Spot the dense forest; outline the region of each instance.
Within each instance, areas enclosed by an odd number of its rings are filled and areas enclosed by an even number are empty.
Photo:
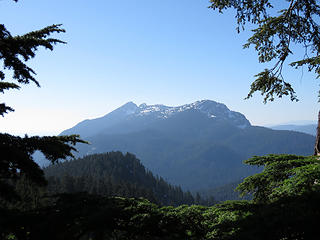
[[[270,155],[262,157],[255,157],[246,161],[247,164],[264,166],[263,172],[247,178],[237,187],[243,194],[252,193],[252,200],[228,201],[209,207],[199,205],[160,206],[142,198],[105,197],[100,195],[84,193],[66,193],[50,196],[32,184],[26,179],[17,185],[16,190],[20,190],[21,199],[14,204],[1,204],[0,211],[0,231],[2,239],[119,239],[195,239],[244,240],[257,239],[257,235],[260,240],[301,239],[319,239],[314,237],[320,234],[317,224],[320,214],[318,204],[320,200],[318,178],[320,170],[318,157],[306,157],[291,155]]]
[[[110,153],[90,155],[82,158],[53,165],[44,169],[45,174],[48,180],[48,192],[52,194],[61,193],[66,193],[87,192],[91,194],[96,194],[104,196],[139,197],[143,197],[155,203],[162,205],[170,205],[177,206],[183,204],[193,204],[214,205],[214,199],[209,197],[205,200],[201,198],[199,194],[195,194],[195,198],[190,192],[183,192],[180,187],[170,185],[162,177],[156,177],[142,165],[138,159],[132,154],[128,153],[124,155],[120,152],[110,152]]]

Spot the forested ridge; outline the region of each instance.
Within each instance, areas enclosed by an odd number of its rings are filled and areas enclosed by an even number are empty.
[[[85,192],[104,196],[139,197],[143,197],[155,203],[162,205],[170,205],[177,206],[183,204],[195,204],[214,205],[214,199],[209,197],[205,200],[200,198],[199,193],[195,197],[188,191],[184,193],[180,187],[169,184],[161,177],[156,177],[142,165],[138,159],[134,155],[129,153],[123,154],[120,152],[111,152],[109,153],[89,155],[75,160],[68,161],[58,164],[52,165],[44,169],[45,174],[48,181],[48,185],[47,189],[50,194],[63,193],[68,193]]]

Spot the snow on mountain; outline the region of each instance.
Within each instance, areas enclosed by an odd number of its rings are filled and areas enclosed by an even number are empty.
[[[159,104],[155,105],[148,105],[144,103],[138,106],[131,102],[128,103],[119,108],[129,117],[133,117],[140,116],[140,117],[153,115],[154,117],[166,119],[178,113],[190,110],[195,110],[200,112],[208,116],[208,118],[218,118],[227,120],[233,123],[240,128],[245,128],[250,126],[250,122],[247,120],[243,114],[229,110],[226,105],[209,100],[204,100],[200,101],[197,101],[193,103],[175,107],[171,107]]]

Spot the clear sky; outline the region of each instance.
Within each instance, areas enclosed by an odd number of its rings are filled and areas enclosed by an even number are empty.
[[[257,62],[257,56],[253,48],[244,50],[242,47],[249,35],[250,31],[237,34],[233,12],[227,12],[222,15],[206,7],[210,5],[208,0],[121,0],[70,1],[54,0],[21,0],[17,3],[10,0],[0,0],[0,23],[4,24],[13,35],[21,34],[57,23],[62,23],[67,32],[56,36],[69,44],[56,46],[53,52],[41,50],[29,64],[38,72],[36,77],[42,88],[38,88],[33,84],[23,86],[20,91],[12,90],[0,96],[2,101],[17,110],[0,118],[0,132],[8,132],[12,134],[57,134],[83,120],[99,117],[130,101],[137,103],[160,104],[171,106],[181,105],[204,99],[209,99],[224,103],[232,110],[242,112],[253,125],[266,125],[303,120],[316,120],[318,110],[317,95],[319,84],[313,74],[308,74],[306,68],[304,72],[285,69],[284,76],[293,84],[300,100],[297,104],[281,98],[273,103],[263,104],[261,96],[257,93],[249,100],[243,100],[247,94],[254,75],[267,67]]]

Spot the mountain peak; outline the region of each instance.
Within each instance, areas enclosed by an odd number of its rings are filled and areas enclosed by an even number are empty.
[[[128,102],[120,107],[121,108],[137,108],[137,105],[131,101],[129,102]]]
[[[133,114],[139,109],[137,105],[131,101],[123,105],[119,108],[115,110],[115,111],[123,113],[126,115],[130,115]]]

